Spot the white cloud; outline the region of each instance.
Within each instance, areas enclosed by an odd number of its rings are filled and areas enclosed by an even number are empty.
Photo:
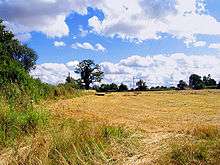
[[[45,34],[49,37],[61,37],[69,35],[69,29],[65,21],[67,16],[73,11],[77,12],[81,14],[87,14],[87,5],[90,5],[84,0],[28,0],[30,1],[22,0],[11,0],[3,1],[1,0],[0,11],[1,18],[5,20],[12,28],[15,33],[23,31],[28,32],[36,31],[41,32]],[[18,28],[22,26],[24,28]]]
[[[95,50],[95,49],[92,44],[88,43],[89,42],[79,43],[78,42],[71,45],[71,47],[75,49],[82,48],[80,49],[94,50]]]
[[[106,1],[98,4],[97,7],[102,10],[105,16],[103,21],[100,20],[95,16],[89,19],[89,25],[93,28],[93,32],[98,34],[112,37],[114,36],[119,37],[123,39],[134,40],[136,39],[141,41],[149,39],[161,39],[161,33],[167,33],[177,38],[185,40],[185,43],[192,43],[196,42],[196,34],[213,35],[220,35],[220,23],[212,16],[207,14],[206,5],[205,0],[158,0],[136,0],[132,1],[122,0],[119,2],[116,0],[112,0],[111,3],[105,3]],[[213,27],[211,31],[209,27]]]
[[[141,79],[143,79],[147,82],[148,86],[158,86],[156,85],[176,86],[176,85],[180,79],[187,81],[189,76],[194,73],[201,75],[205,75],[210,74],[220,82],[220,56],[211,56],[205,55],[201,56],[197,55],[192,55],[188,56],[182,53],[178,53],[176,54],[166,55],[142,56],[131,56],[127,58],[122,60],[118,63],[115,64],[111,63],[105,62],[101,64],[103,69],[105,73],[105,77],[104,81],[108,83],[113,82],[119,83],[123,82],[131,87],[133,78],[134,77]]]
[[[105,52],[106,50],[106,48],[102,45],[99,43],[98,42],[95,46],[96,50],[98,51]]]
[[[194,73],[201,75],[206,75],[210,74],[218,81],[220,81],[220,56],[215,56],[205,55],[201,56],[197,55],[186,55],[182,53],[175,53],[177,54],[164,55],[142,56],[131,56],[118,62],[119,63],[104,62],[100,64],[105,74],[104,78],[103,83],[110,83],[114,82],[119,84],[123,82],[130,87],[132,87],[133,76],[134,77],[145,80],[148,86],[166,85],[167,86],[176,86],[176,85],[180,79],[187,81],[189,76]],[[59,64],[53,63],[37,65],[36,69],[30,73],[35,77],[38,77],[45,82],[56,84],[64,81],[69,71],[73,77],[78,78],[78,75],[75,74],[74,71],[79,61],[71,61],[66,64]]]
[[[29,33],[20,33],[16,35],[16,39],[17,39],[22,42],[25,42],[31,39],[31,34]]]
[[[220,43],[213,43],[209,45],[209,48],[216,49],[220,49]]]
[[[55,47],[63,47],[67,45],[62,41],[54,41],[54,43],[53,43]]]
[[[77,74],[74,71],[78,63],[78,61],[71,61],[65,64],[55,63],[46,63],[38,65],[37,65],[36,69],[31,71],[30,73],[33,77],[38,78],[39,78],[44,82],[52,84],[55,84],[64,83],[66,79],[67,75],[68,77],[69,72],[71,76],[77,79],[78,78],[79,78]]]
[[[207,43],[204,41],[196,41],[198,42],[194,42],[193,45],[195,47],[202,47],[206,46]]]
[[[111,2],[104,0],[97,0],[95,1],[87,0],[32,0],[28,1],[24,0],[9,0],[5,1],[1,1],[0,10],[0,16],[10,24],[14,31],[28,33],[34,31],[42,32],[49,37],[61,37],[69,34],[69,29],[65,21],[69,14],[74,11],[83,14],[87,14],[87,7],[99,8],[104,13],[104,19],[100,20],[96,15],[88,20],[89,25],[92,27],[92,32],[105,36],[116,37],[133,41],[143,41],[149,39],[161,39],[161,33],[166,33],[180,39],[184,39],[186,44],[194,43],[198,39],[195,37],[199,34],[210,35],[220,35],[220,23],[217,19],[210,15],[206,8],[206,0],[134,0],[130,1],[126,0],[111,0]],[[85,29],[81,29],[82,35],[86,35]],[[211,31],[209,27],[212,27]]]
[[[98,43],[94,46],[90,43],[89,42],[79,43],[78,42],[71,45],[71,47],[75,49],[81,48],[82,49],[90,50],[95,51],[99,51],[103,52],[107,49],[99,43]]]

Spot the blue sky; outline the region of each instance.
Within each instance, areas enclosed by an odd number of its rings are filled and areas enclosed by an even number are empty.
[[[69,0],[32,0],[28,1],[22,0],[10,0],[8,1],[0,0],[0,15],[4,20],[6,25],[15,33],[17,38],[22,42],[28,45],[36,51],[39,57],[37,64],[37,68],[32,75],[40,77],[43,81],[51,83],[58,83],[63,81],[68,72],[71,72],[73,76],[77,77],[74,72],[74,68],[78,61],[85,59],[91,59],[100,64],[106,74],[105,79],[102,81],[108,83],[113,81],[120,83],[123,81],[129,82],[133,76],[138,76],[148,82],[149,85],[175,85],[179,79],[187,80],[190,73],[206,74],[211,73],[216,80],[220,80],[220,69],[218,64],[220,64],[220,2],[217,0],[126,0],[119,1],[115,0]]]
[[[101,36],[93,33],[90,33],[85,36],[81,36],[80,28],[86,31],[91,30],[88,24],[88,21],[91,17],[96,16],[102,21],[104,17],[102,11],[96,9],[88,8],[88,14],[84,15],[79,14],[74,12],[67,16],[65,20],[68,26],[70,31],[69,35],[61,38],[50,38],[40,32],[31,32],[31,40],[23,41],[39,53],[39,58],[37,62],[39,64],[51,62],[58,62],[65,63],[71,60],[75,60],[92,59],[98,63],[105,61],[117,62],[123,59],[132,55],[143,55],[166,54],[170,54],[178,52],[183,52],[189,55],[192,54],[199,54],[197,55],[206,54],[218,54],[219,50],[217,49],[210,49],[206,46],[202,47],[194,47],[192,46],[188,47],[184,43],[183,39],[178,39],[168,34],[163,34],[161,39],[157,40],[152,40],[152,39],[141,42],[143,43],[130,42],[130,41],[115,37],[114,38],[110,37]],[[76,42],[83,43],[88,42],[92,44],[101,43],[108,51],[102,52],[83,49],[75,49],[71,48],[71,45]],[[220,2],[217,2],[217,0],[210,0],[207,4],[208,12],[216,18],[220,20],[220,10],[216,6],[220,5]],[[208,43],[213,43],[220,42],[220,36],[198,35],[198,40],[206,41]],[[63,42],[67,45],[63,47],[54,47],[54,41]]]

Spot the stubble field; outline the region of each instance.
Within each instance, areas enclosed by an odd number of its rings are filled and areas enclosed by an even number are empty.
[[[203,91],[167,91],[163,92],[121,93],[110,93],[103,96],[96,96],[93,94],[83,96],[71,99],[46,102],[45,105],[51,111],[55,118],[65,118],[77,120],[84,120],[97,123],[105,123],[116,126],[121,126],[134,132],[138,136],[141,142],[140,151],[139,153],[128,158],[124,164],[154,164],[158,162],[164,152],[169,150],[168,144],[180,138],[185,138],[185,134],[190,134],[189,131],[194,131],[199,128],[206,133],[209,128],[212,127],[219,129],[220,125],[220,91],[212,90],[205,90]]]

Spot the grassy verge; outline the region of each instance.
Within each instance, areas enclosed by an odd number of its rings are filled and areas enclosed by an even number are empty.
[[[58,164],[64,165],[71,164],[109,164],[122,163],[127,158],[135,154],[138,146],[137,139],[132,133],[126,130],[121,127],[117,127],[86,122],[87,121],[74,121],[70,119],[63,120],[65,121],[60,121],[56,120],[49,123],[46,129],[40,131],[33,136],[27,136],[21,140],[17,142],[15,146],[2,151],[0,158],[1,162],[6,162],[10,164],[43,164],[47,165]]]
[[[160,160],[160,164],[164,164],[183,165],[218,165],[220,162],[220,129],[215,126],[206,125],[202,125],[200,126],[196,126],[196,127],[185,132],[186,134],[185,138],[175,139],[175,142],[172,142],[170,148],[169,152]]]

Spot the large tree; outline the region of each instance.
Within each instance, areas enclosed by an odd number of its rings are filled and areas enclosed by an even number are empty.
[[[202,80],[201,81],[201,76],[200,76],[196,74],[192,74],[189,78],[189,86],[193,89],[203,89],[205,85],[204,84]]]
[[[78,65],[75,71],[76,73],[80,74],[82,83],[87,90],[90,88],[90,84],[96,82],[101,82],[102,79],[104,74],[101,70],[101,69],[100,65],[96,64],[91,60],[87,59],[89,60],[84,60],[78,64]]]
[[[2,20],[0,20],[0,55],[2,60],[3,58],[1,57],[9,58],[16,61],[20,64],[21,64],[23,68],[27,71],[30,71],[30,69],[34,68],[37,59],[37,55],[35,51],[25,45],[21,44],[15,37],[12,32],[8,31],[4,25]]]

